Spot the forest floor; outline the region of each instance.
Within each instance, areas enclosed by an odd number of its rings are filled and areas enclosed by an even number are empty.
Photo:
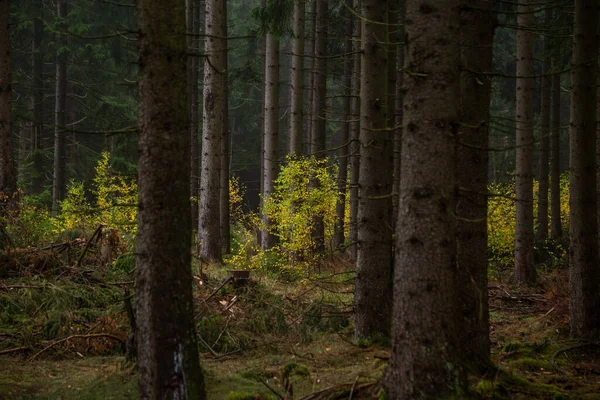
[[[353,275],[347,263],[337,260],[309,279],[284,280],[253,272],[251,283],[243,289],[226,286],[213,297],[208,297],[227,276],[226,271],[215,269],[205,271],[211,279],[195,277],[196,305],[202,352],[201,359],[210,399],[246,400],[283,398],[285,385],[293,387],[294,399],[372,398],[377,395],[377,382],[384,372],[390,348],[370,342],[352,343],[350,320]],[[136,371],[122,356],[122,345],[127,333],[127,318],[122,305],[124,281],[117,281],[131,276],[115,270],[101,269],[85,275],[56,267],[52,273],[0,275],[0,399],[137,399]],[[543,273],[539,287],[522,289],[500,282],[490,282],[490,316],[493,359],[498,369],[472,380],[473,395],[478,398],[501,399],[600,399],[600,342],[576,342],[568,336],[568,301],[566,269]]]

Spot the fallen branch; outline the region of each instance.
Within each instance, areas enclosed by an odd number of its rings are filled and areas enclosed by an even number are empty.
[[[21,347],[15,348],[2,350],[0,351],[0,355],[3,355],[21,351],[25,351],[30,350],[32,349],[29,347],[23,346],[25,347]]]
[[[216,295],[227,283],[233,280],[233,277],[229,277],[216,289],[207,297],[209,298],[204,299],[204,302],[206,302]]]
[[[600,347],[600,342],[588,342],[560,349],[553,354],[550,358],[550,363],[552,364],[556,364],[556,358],[559,354],[564,353],[582,348],[590,346],[592,347],[596,346]]]
[[[89,248],[89,247],[96,236],[98,236],[99,237],[105,224],[100,224],[98,227],[87,242],[81,254],[74,267],[79,267],[85,256]]]
[[[119,341],[119,342],[123,342],[123,339],[111,334],[103,333],[99,333],[95,334],[77,334],[71,335],[67,337],[53,342],[29,358],[26,362],[31,362],[41,354],[44,352],[57,345],[63,343],[72,339],[83,338],[95,338],[104,337]]]
[[[261,379],[260,382],[279,398],[282,399],[284,399],[284,397],[268,384],[265,380]]]

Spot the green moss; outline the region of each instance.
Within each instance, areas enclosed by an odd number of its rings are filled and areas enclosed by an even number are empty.
[[[549,370],[553,369],[551,365],[546,361],[534,359],[528,357],[524,357],[510,362],[509,365],[512,368],[521,370],[534,371],[545,370]]]

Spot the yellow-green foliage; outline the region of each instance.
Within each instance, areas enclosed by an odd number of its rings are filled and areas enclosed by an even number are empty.
[[[275,191],[269,199],[265,202],[264,207],[266,213],[272,222],[272,231],[279,237],[282,250],[287,254],[294,254],[301,257],[312,255],[311,251],[315,245],[311,233],[315,217],[323,217],[325,225],[325,240],[328,241],[331,237],[336,216],[335,209],[338,196],[335,178],[336,174],[335,168],[329,166],[326,160],[318,160],[313,157],[308,158],[288,159],[275,183]],[[310,183],[313,178],[320,183],[317,187],[311,187]]]
[[[488,201],[488,245],[490,256],[490,260],[494,265],[505,266],[512,265],[514,258],[514,246],[516,217],[515,186],[514,181],[509,183],[492,185],[490,187],[490,193],[492,193]],[[560,199],[561,205],[561,220],[564,231],[568,231],[569,205],[569,197],[568,174],[563,174],[560,181],[561,191]],[[538,203],[537,201],[538,185],[538,181],[534,181],[534,217],[536,219]],[[537,221],[534,221],[534,228],[536,225]]]

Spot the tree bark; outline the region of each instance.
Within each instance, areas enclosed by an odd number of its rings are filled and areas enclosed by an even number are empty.
[[[389,338],[392,301],[392,233],[391,224],[393,178],[392,177],[393,153],[393,134],[386,129],[388,116],[387,96],[387,72],[388,64],[386,46],[379,38],[387,38],[387,0],[362,0],[362,25],[361,46],[363,57],[361,69],[360,145],[361,149],[361,157],[359,177],[358,234],[358,248],[356,264],[357,274],[355,290],[355,336],[361,338],[369,337],[377,334]]]
[[[342,102],[342,107],[343,121],[340,128],[339,149],[338,190],[338,200],[336,206],[336,219],[334,228],[333,247],[340,250],[344,245],[345,241],[345,219],[347,190],[349,143],[350,133],[351,107],[352,77],[354,61],[351,55],[352,51],[352,40],[354,16],[343,7],[343,18],[345,18],[344,33],[345,37],[344,44],[344,51],[346,54],[344,62],[344,75],[342,81],[342,87],[345,93]],[[345,6],[353,8],[353,0],[348,0]]]
[[[66,160],[67,156],[66,147],[66,107],[67,69],[67,56],[62,48],[65,44],[65,34],[57,34],[57,43],[56,82],[55,127],[54,150],[53,202],[53,211],[58,212],[59,202],[66,197]],[[63,19],[67,17],[67,3],[63,0],[57,0],[57,17],[60,19],[59,26],[66,29],[66,25]]]
[[[354,45],[353,70],[352,87],[351,115],[352,121],[350,125],[350,148],[349,146],[350,178],[349,202],[350,210],[349,232],[350,238],[350,250],[351,256],[354,260],[357,258],[358,240],[358,218],[359,188],[360,158],[361,148],[359,140],[360,130],[360,92],[361,82],[360,78],[361,70],[361,61],[360,44],[356,41]],[[355,27],[354,38],[361,38],[362,23],[356,23]],[[357,0],[356,5],[356,11],[360,13],[361,5],[361,0]]]
[[[279,143],[279,41],[270,31],[266,36],[266,54],[265,58],[266,64],[265,89],[265,111],[264,156],[263,164],[264,168],[263,189],[262,194],[263,202],[267,201],[274,191],[274,183],[277,177],[279,169],[279,157],[278,153]],[[261,237],[261,246],[263,250],[269,249],[275,245],[277,237],[270,232],[271,222],[267,215],[263,213],[263,218],[264,228]]]
[[[463,352],[465,359],[475,367],[487,367],[490,363],[488,290],[487,217],[488,165],[489,158],[486,149],[488,145],[490,112],[491,80],[479,74],[492,69],[493,42],[496,23],[495,14],[495,0],[467,0],[461,13],[460,51],[463,68],[460,78],[460,119],[457,173],[458,184],[461,189],[456,206],[457,224],[456,230],[458,275],[463,319],[460,336],[464,345]]]
[[[136,274],[136,317],[140,399],[206,399],[203,375],[199,365],[199,357],[194,329],[191,266],[190,169],[189,105],[187,101],[185,4],[184,0],[137,0],[137,12],[139,39],[138,43],[139,87],[140,100],[139,113],[140,135],[138,232]]]
[[[32,74],[33,92],[31,108],[32,108],[33,126],[32,141],[33,163],[31,185],[31,193],[40,193],[43,189],[44,176],[43,165],[43,158],[41,154],[42,147],[41,143],[43,135],[43,100],[44,96],[43,77],[44,54],[42,50],[42,42],[44,31],[44,25],[41,19],[37,18],[33,22],[33,69]]]
[[[199,57],[189,55],[187,60],[188,76],[188,98],[190,113],[190,124],[189,128],[191,148],[190,160],[191,162],[190,191],[192,199],[191,202],[191,216],[192,226],[197,226],[198,222],[198,213],[199,209],[197,200],[198,196],[198,150],[199,116],[198,81]],[[191,53],[199,51],[198,47],[199,39],[194,35],[199,35],[199,2],[195,0],[186,0],[186,22],[188,34],[187,41],[188,51]]]
[[[405,68],[404,126],[402,156],[402,171],[397,236],[391,359],[384,378],[388,399],[420,399],[445,398],[460,392],[466,385],[459,346],[462,318],[459,306],[460,296],[457,283],[456,246],[456,218],[454,214],[458,186],[456,178],[456,136],[459,124],[460,72],[460,0],[440,0],[426,4],[416,1],[407,1],[405,24],[407,42]]]
[[[570,323],[571,335],[577,337],[596,337],[600,332],[600,263],[598,252],[597,196],[595,190],[590,190],[596,186],[596,83],[598,47],[598,15],[600,4],[599,0],[576,0],[575,5],[575,23],[573,39],[573,52],[571,69],[570,152],[570,227],[569,231],[570,237],[569,261],[570,271],[569,287],[570,303]]]
[[[313,79],[312,121],[310,154],[319,159],[325,158],[326,136],[326,120],[327,116],[326,107],[326,91],[327,57],[328,2],[324,0],[316,0],[315,35],[315,53]],[[325,248],[325,229],[323,216],[315,216],[313,219],[312,237],[314,245],[314,251],[318,254],[323,252]],[[319,187],[320,183],[314,176],[311,180],[311,187]]]
[[[540,242],[545,242],[548,238],[549,212],[548,208],[549,204],[548,197],[549,193],[549,161],[550,139],[550,122],[552,87],[551,76],[549,74],[551,69],[550,48],[549,37],[544,37],[544,55],[542,84],[541,101],[540,132],[540,148],[539,173],[537,223],[536,240]],[[550,26],[552,21],[552,9],[545,9],[545,26]]]
[[[12,97],[12,82],[10,58],[10,51],[11,49],[9,23],[10,11],[9,0],[0,0],[0,193],[7,196],[9,202],[16,191],[17,180],[13,158],[11,114]],[[4,209],[0,215],[6,211]]]
[[[227,45],[226,34],[226,15],[223,1],[215,0],[207,0],[206,5],[205,32],[206,30],[205,51],[207,55],[204,70],[204,91],[201,174],[199,227],[200,257],[207,262],[220,262],[222,258],[220,223],[220,215],[221,143],[225,120],[225,99],[226,49]]]
[[[225,96],[224,103],[223,132],[221,143],[221,161],[220,184],[220,225],[222,253],[229,254],[231,249],[229,203],[230,147],[229,120],[228,85],[228,58],[227,60],[228,51],[226,46],[225,60],[224,95]],[[227,2],[224,0],[224,13],[227,17]],[[228,32],[227,23],[227,18],[226,16],[225,27],[226,37]]]
[[[291,110],[289,134],[289,156],[296,157],[303,155],[303,144],[304,128],[303,121],[304,115],[303,111],[304,95],[304,55],[305,47],[304,43],[305,27],[305,14],[306,2],[303,0],[295,0],[294,5],[292,25],[293,33],[292,61],[290,81],[291,81],[290,93],[291,101]]]
[[[404,60],[404,45],[400,44],[396,50],[396,67],[394,72],[396,76],[395,81],[395,94],[393,106],[393,113],[390,113],[393,118],[392,122],[394,138],[394,146],[393,187],[393,199],[392,226],[394,233],[396,228],[397,222],[401,173],[401,162],[400,158],[402,143],[403,102]],[[397,22],[399,26],[395,28],[397,32],[395,36],[389,40],[401,43],[404,37],[404,2],[398,2],[396,17],[393,21]],[[388,91],[393,90],[389,86]]]
[[[563,232],[561,218],[560,187],[560,148],[561,114],[561,105],[560,82],[561,78],[559,74],[552,75],[551,126],[551,172],[550,188],[551,194],[551,227],[550,232],[552,240],[559,240],[562,236]],[[558,61],[555,57],[554,62],[555,70],[558,66]]]
[[[534,27],[533,0],[520,0],[518,8],[518,23],[519,29],[517,33],[516,100],[516,165],[515,169],[516,203],[515,261],[513,279],[514,283],[531,285],[535,283],[537,278],[533,255],[534,234],[533,229],[533,167],[532,163],[533,143],[533,89],[534,33],[527,29]]]

